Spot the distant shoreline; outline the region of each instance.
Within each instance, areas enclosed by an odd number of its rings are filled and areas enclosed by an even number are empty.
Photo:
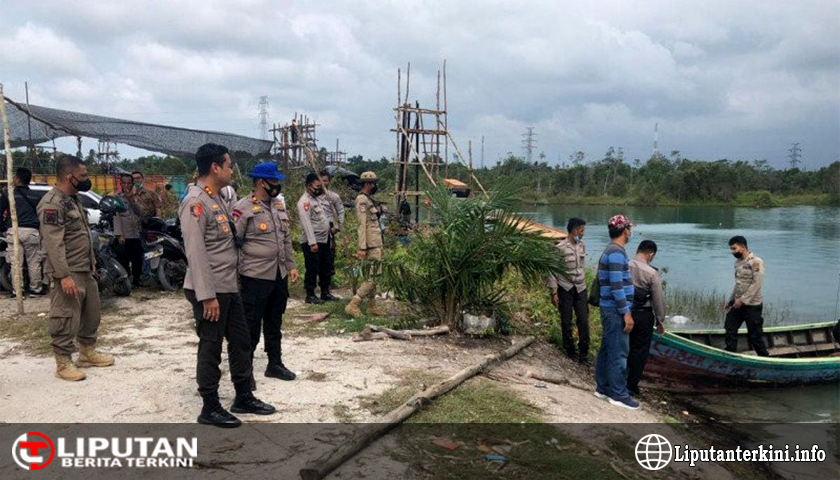
[[[831,196],[827,194],[807,194],[788,196],[774,196],[768,192],[749,192],[741,195],[731,202],[682,202],[671,199],[642,199],[626,197],[583,197],[579,196],[571,197],[547,197],[527,196],[522,198],[523,203],[535,205],[607,206],[643,206],[686,207],[690,206],[699,207],[739,207],[770,208],[800,206],[840,206],[837,200],[832,201]]]

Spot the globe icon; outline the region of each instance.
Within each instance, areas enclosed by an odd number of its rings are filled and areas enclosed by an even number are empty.
[[[654,471],[662,469],[670,463],[672,456],[672,444],[664,437],[657,434],[649,434],[640,439],[637,443],[635,449],[635,453],[637,461],[643,468]]]

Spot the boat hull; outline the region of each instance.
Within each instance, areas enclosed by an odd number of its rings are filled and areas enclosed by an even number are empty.
[[[840,357],[808,358],[772,358],[728,352],[683,338],[673,333],[661,335],[655,334],[651,344],[650,355],[646,369],[646,377],[665,388],[675,390],[703,390],[710,389],[757,386],[784,386],[840,382]]]

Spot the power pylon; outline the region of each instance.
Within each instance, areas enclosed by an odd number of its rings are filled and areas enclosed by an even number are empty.
[[[534,131],[534,127],[527,127],[526,133],[522,134],[523,140],[522,139],[523,147],[526,153],[526,159],[528,163],[532,162],[533,153],[536,147],[536,134]]]
[[[789,154],[788,156],[790,160],[789,161],[791,169],[799,168],[798,167],[801,163],[801,159],[802,155],[801,154],[802,150],[799,146],[799,142],[795,142],[791,144],[791,148],[788,150]]]
[[[268,139],[268,105],[269,105],[267,96],[259,96],[259,114],[260,122],[259,120],[260,137],[263,141]]]

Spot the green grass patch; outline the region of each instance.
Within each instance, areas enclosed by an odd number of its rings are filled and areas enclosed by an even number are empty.
[[[396,408],[401,405],[416,393],[441,380],[441,376],[422,369],[411,369],[403,371],[398,374],[399,380],[393,387],[379,394],[361,397],[360,406],[370,411],[371,413],[379,415],[386,413]]]
[[[477,377],[467,381],[448,394],[443,396],[408,420],[409,423],[535,423],[542,421],[543,417],[541,410],[520,397],[514,392],[498,385],[482,377]]]

